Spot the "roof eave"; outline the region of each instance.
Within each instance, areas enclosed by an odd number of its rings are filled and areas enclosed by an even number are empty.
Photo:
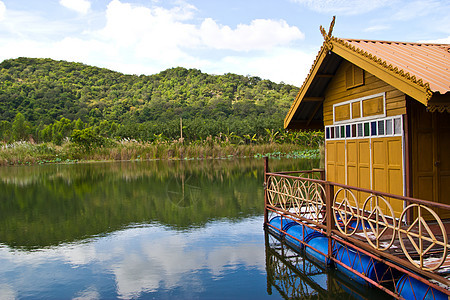
[[[314,62],[308,75],[298,93],[295,99],[284,120],[284,129],[294,128],[290,124],[294,115],[307,92],[309,87],[311,84],[320,67],[320,66],[327,54],[328,50],[324,43],[324,45],[321,48]],[[298,126],[293,126],[296,128]]]
[[[318,53],[309,73],[298,93],[289,111],[284,120],[284,128],[289,129],[293,128],[297,129],[301,128],[296,120],[293,119],[302,102],[307,94],[324,60],[330,51],[344,59],[354,64],[394,87],[429,108],[438,107],[437,110],[442,110],[440,102],[438,105],[429,102],[435,99],[439,92],[433,92],[430,88],[430,84],[405,71],[386,62],[372,54],[358,48],[350,44],[345,40],[330,36],[328,36]]]
[[[420,78],[419,80],[402,70],[387,64],[386,62],[369,53],[348,44],[343,40],[336,38],[332,38],[333,52],[384,81],[418,101],[427,106],[433,94],[429,87],[429,83],[424,83]]]

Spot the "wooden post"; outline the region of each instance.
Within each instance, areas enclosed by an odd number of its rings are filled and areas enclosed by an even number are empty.
[[[183,136],[182,121],[182,117],[180,117],[180,139],[183,144]]]
[[[267,293],[270,295],[272,295],[272,285],[271,283],[273,279],[273,270],[271,267],[270,258],[269,247],[270,249],[269,235],[267,231],[265,229],[264,233],[265,239],[265,254],[266,262],[265,260],[266,271],[266,275]]]
[[[403,115],[404,137],[404,144],[405,148],[404,155],[405,153],[404,161],[405,171],[404,169],[405,175],[405,183],[406,189],[404,192],[404,196],[413,197],[411,187],[412,187],[411,164],[411,130],[410,132],[411,109],[408,104],[411,101],[406,101],[407,105],[406,109],[408,114]],[[413,215],[411,211],[412,210],[408,210],[406,215],[406,219],[407,224],[412,224],[413,220]],[[410,201],[406,201],[404,208],[410,205]],[[399,220],[401,222],[406,220]]]
[[[266,225],[268,222],[268,212],[267,208],[268,202],[268,194],[267,190],[268,186],[268,178],[267,173],[269,172],[268,157],[264,157],[264,224]]]
[[[334,193],[334,186],[332,185],[328,182],[325,183],[326,211],[326,235],[328,239],[328,258],[331,258],[333,251],[332,240],[331,235],[332,237],[332,231],[335,227],[335,226],[332,207],[333,203]]]

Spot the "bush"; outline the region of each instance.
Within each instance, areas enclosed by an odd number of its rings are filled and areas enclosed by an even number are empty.
[[[71,137],[72,142],[76,144],[82,148],[85,152],[90,152],[93,148],[97,148],[103,146],[105,143],[105,139],[101,136],[95,133],[92,127],[87,127],[89,128],[81,129],[83,130],[75,129],[72,134]]]

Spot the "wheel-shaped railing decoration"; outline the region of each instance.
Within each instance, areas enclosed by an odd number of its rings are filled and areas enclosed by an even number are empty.
[[[277,177],[273,176],[269,176],[268,181],[267,189],[268,195],[268,201],[271,206],[277,207],[279,203],[279,193],[277,192],[278,190],[279,183]]]
[[[359,210],[358,203],[354,195],[351,190],[344,188],[340,188],[335,194],[333,201],[333,211],[335,223],[340,232],[348,236],[353,235],[356,231],[360,222],[359,217]],[[356,221],[356,223],[353,222]]]
[[[325,194],[325,189],[321,184],[314,182],[310,182],[308,190],[309,197],[308,206],[308,210],[310,214],[310,218],[316,222],[320,222],[325,219],[325,203],[323,198]]]
[[[376,195],[370,195],[365,201],[362,208],[362,212],[371,212],[367,215],[361,216],[361,224],[366,238],[369,244],[377,250],[384,251],[390,248],[394,242],[395,238],[395,216],[391,205],[384,197]],[[389,234],[391,235],[389,242],[383,241]],[[385,206],[384,212],[382,206]]]
[[[279,193],[280,201],[280,205],[283,210],[288,211],[290,211],[289,210],[291,206],[291,199],[292,191],[291,184],[289,180],[285,178],[281,178],[280,183],[280,190],[279,188],[280,194]]]
[[[445,262],[447,255],[447,249],[448,237],[444,226],[438,215],[431,209],[423,205],[416,204],[412,204],[404,209],[399,220],[403,220],[408,210],[411,210],[411,214],[417,207],[417,218],[408,226],[402,226],[400,221],[398,228],[399,239],[403,252],[411,263],[417,267],[424,270],[431,271],[435,270],[441,266]],[[430,265],[426,266],[424,263],[424,257],[431,252],[439,253],[437,259]],[[413,248],[409,250],[403,239],[402,235],[406,236]],[[424,220],[424,213],[429,213],[435,220]],[[437,225],[434,232],[430,227],[429,224]],[[412,257],[419,257],[419,262]]]
[[[304,188],[303,193],[304,191],[304,197],[303,212],[304,217],[311,220],[315,220],[314,213],[314,205],[311,204],[314,200],[314,193],[313,195],[314,189],[312,186],[313,182],[308,181],[304,181],[303,184],[304,184]]]
[[[304,205],[305,207],[307,197],[306,194],[306,188],[303,180],[295,180],[292,186],[293,190],[293,205],[294,213],[299,216],[303,216],[305,212]]]

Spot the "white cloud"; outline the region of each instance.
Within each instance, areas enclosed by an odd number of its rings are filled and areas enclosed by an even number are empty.
[[[421,43],[428,43],[445,44],[450,44],[450,36],[447,36],[449,37],[439,39],[429,40],[423,40],[417,42]]]
[[[63,21],[49,20],[44,18],[40,15],[32,12],[12,10],[8,10],[4,16],[4,19],[0,27],[0,37],[3,41],[8,38],[15,42],[24,41],[41,41],[44,39],[48,40],[65,34],[73,29],[72,25]],[[1,51],[5,50],[6,47],[2,47]]]
[[[10,285],[6,284],[0,284],[0,298],[4,300],[13,299],[17,299],[17,293]]]
[[[63,6],[67,8],[75,11],[82,14],[86,14],[90,10],[91,4],[89,1],[85,0],[60,0],[59,3]]]
[[[293,42],[304,39],[304,35],[296,26],[291,26],[284,20],[272,20],[260,19],[254,20],[249,24],[239,24],[233,29],[228,26],[224,26],[209,18],[204,19],[200,25],[195,25],[193,20],[196,8],[183,2],[170,10],[160,7],[147,7],[123,3],[118,0],[112,0],[107,8],[106,15],[106,25],[100,30],[90,33],[92,39],[105,44],[96,48],[113,49],[104,55],[108,60],[108,66],[116,66],[115,70],[137,74],[142,73],[149,74],[148,70],[156,72],[166,68],[177,66],[199,68],[206,72],[222,73],[242,71],[238,74],[246,74],[253,73],[254,68],[247,70],[243,70],[242,65],[249,65],[249,61],[253,61],[255,66],[261,64],[258,69],[264,70],[265,78],[274,78],[272,74],[277,74],[277,81],[290,81],[281,75],[294,71],[280,68],[280,60],[290,68],[298,65],[299,57],[285,57],[277,56],[272,53],[275,48],[285,46]],[[225,59],[212,59],[196,57],[191,51],[200,50],[231,50],[236,51],[235,56],[239,61],[236,69]],[[247,53],[251,50],[260,52],[251,58],[240,56],[239,52]],[[261,58],[269,52],[269,57],[262,61],[254,58]],[[286,62],[287,58],[292,61]]]
[[[302,80],[302,70],[296,69],[303,57],[302,52],[295,51],[286,57],[278,55],[282,49],[287,53],[290,46],[304,39],[304,34],[295,26],[289,25],[285,20],[256,19],[246,24],[239,24],[234,27],[226,26],[210,18],[199,19],[196,14],[197,8],[183,1],[170,8],[160,7],[157,3],[151,6],[127,3],[119,0],[111,0],[104,13],[104,23],[98,28],[84,28],[88,22],[82,25],[65,21],[45,20],[41,15],[23,11],[8,11],[4,26],[0,28],[0,59],[14,58],[19,56],[34,57],[45,57],[80,62],[130,74],[153,74],[168,68],[179,66],[200,69],[205,72],[218,74],[232,72],[244,75],[249,74],[272,80],[297,83]],[[74,3],[61,0],[62,5],[71,5],[75,9]],[[294,72],[296,76],[291,80],[287,74]],[[234,51],[231,58],[227,50]],[[308,59],[307,70],[311,67]],[[294,57],[294,52],[301,55]],[[244,66],[252,68],[245,70]]]
[[[72,299],[75,300],[84,300],[88,299],[92,300],[97,299],[101,299],[100,294],[95,287],[89,287],[89,288],[83,291],[78,292],[75,298]]]
[[[196,242],[203,242],[193,236],[169,235],[158,239],[152,238],[151,240],[144,242],[136,252],[127,254],[122,261],[115,265],[112,269],[116,279],[117,290],[120,296],[126,298],[134,298],[144,291],[149,292],[158,290],[163,285],[165,289],[185,288],[196,282],[195,291],[202,290],[204,284],[201,279],[195,277],[199,270],[208,270],[215,278],[220,277],[239,266],[243,265],[248,268],[255,268],[264,273],[264,248],[258,243],[249,243],[243,242],[236,245],[212,245],[209,250],[195,247]],[[214,228],[213,236],[217,236],[218,228]],[[185,278],[188,273],[190,278]]]
[[[262,234],[259,217],[255,217],[232,224],[225,222],[214,222],[199,230],[195,229],[190,232],[179,233],[156,226],[126,229],[114,233],[107,237],[93,239],[76,243],[65,244],[36,251],[28,251],[14,250],[8,247],[0,247],[0,257],[2,257],[2,267],[0,271],[0,278],[9,278],[4,276],[12,271],[25,273],[32,277],[39,277],[35,284],[38,288],[49,278],[58,280],[59,276],[73,280],[80,280],[81,289],[74,295],[76,299],[99,299],[102,286],[95,282],[89,282],[84,278],[79,278],[84,272],[71,271],[65,268],[69,265],[71,269],[81,268],[94,271],[95,276],[107,276],[114,275],[117,293],[120,298],[138,298],[142,292],[150,292],[162,289],[182,289],[187,298],[197,298],[199,291],[203,290],[210,279],[199,274],[205,272],[212,275],[212,280],[216,280],[231,273],[236,269],[242,267],[258,271],[263,275],[265,271],[265,260],[264,245],[260,238]],[[0,295],[14,299],[23,288],[24,280],[0,280]],[[61,266],[61,270],[66,270],[55,275],[45,271],[39,278],[41,270],[53,270],[55,265]]]
[[[122,3],[118,0],[113,0],[109,5],[106,13],[107,21],[105,28],[98,32],[100,38],[112,39],[123,45],[135,45],[137,54],[141,57],[154,57],[160,59],[167,57],[176,58],[184,56],[184,49],[208,48],[241,51],[246,51],[266,49],[279,45],[284,45],[296,40],[304,39],[304,35],[297,27],[288,25],[283,19],[278,21],[262,19],[253,20],[250,24],[239,24],[236,29],[218,24],[210,18],[206,18],[199,27],[189,22],[196,7],[188,5],[182,5],[170,10],[159,7],[149,8],[141,6],[133,6],[127,3]]]
[[[161,281],[166,275],[159,265],[157,261],[148,261],[144,257],[133,253],[126,256],[124,260],[112,268],[115,278],[117,287],[117,291],[121,298],[136,298],[142,291],[152,292],[156,291],[160,286]]]
[[[4,3],[1,0],[0,3],[0,21],[4,20],[6,11],[6,7]]]
[[[390,26],[384,25],[377,25],[369,27],[365,29],[364,28],[364,32],[373,32],[384,31],[390,29]]]
[[[250,25],[244,24],[239,24],[235,30],[232,29],[228,26],[221,26],[209,17],[202,22],[200,29],[199,34],[205,46],[217,49],[225,49],[239,51],[244,51],[268,49],[278,45],[284,45],[296,40],[304,39],[304,35],[296,26],[289,26],[284,20],[274,21],[276,20],[259,19],[253,20]]]
[[[270,53],[264,53],[259,56],[247,57],[233,56],[229,56],[223,59],[216,67],[218,68],[217,73],[224,72],[226,66],[229,70],[229,72],[234,72],[240,74],[249,74],[253,76],[258,76],[264,79],[269,79],[276,82],[283,82],[295,85],[300,86],[303,82],[312,65],[314,58],[317,53],[308,53],[303,51],[286,48],[275,48],[270,51]]]
[[[71,265],[76,266],[85,265],[89,263],[94,261],[99,258],[99,256],[93,244],[82,244],[80,245],[68,245],[65,247],[58,248],[59,253],[65,261],[69,262]],[[102,259],[106,259],[103,256]]]
[[[322,13],[330,13],[342,15],[353,15],[362,14],[384,6],[393,1],[391,0],[291,0],[294,2],[308,6],[311,10],[316,11]]]
[[[401,4],[396,11],[390,18],[394,20],[403,21],[407,21],[414,20],[419,17],[431,14],[435,14],[441,10],[441,4],[439,1],[431,0],[421,0],[417,1],[409,1]]]
[[[101,30],[92,33],[94,38],[110,45],[118,51],[116,55],[121,55],[120,51],[126,52],[130,59],[150,59],[158,63],[171,62],[173,63],[187,58],[187,54],[180,48],[192,46],[198,43],[195,26],[188,23],[183,23],[183,21],[188,20],[192,17],[192,11],[196,9],[191,6],[185,5],[171,9],[166,9],[159,7],[148,8],[143,6],[136,6],[126,3],[122,3],[118,0],[114,0],[107,6],[106,17],[106,26]]]

